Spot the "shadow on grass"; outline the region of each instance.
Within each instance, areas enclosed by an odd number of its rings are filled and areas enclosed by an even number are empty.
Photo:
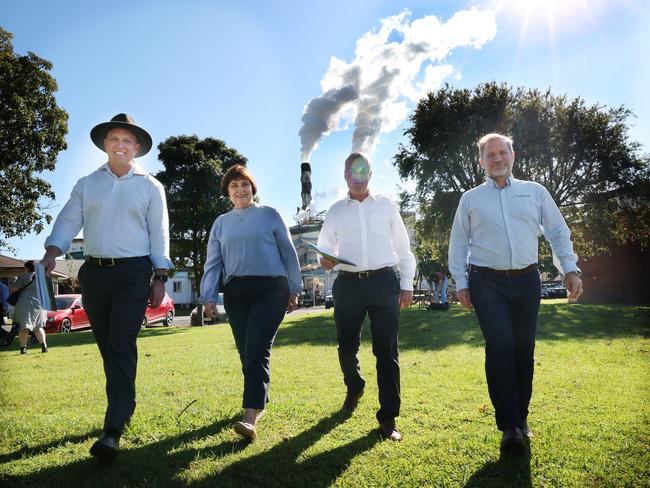
[[[362,453],[371,449],[380,439],[378,432],[373,431],[349,443],[311,457],[304,461],[300,461],[301,454],[334,428],[349,418],[349,414],[340,411],[332,414],[298,435],[259,454],[244,459],[229,466],[216,476],[204,479],[197,483],[197,486],[220,486],[307,487],[314,488],[330,486],[338,477],[344,473],[353,458]]]
[[[525,451],[521,456],[515,457],[505,456],[501,456],[499,460],[487,462],[472,475],[465,485],[465,488],[480,488],[505,487],[528,488],[532,488],[532,483],[530,466],[531,454],[529,445],[528,444]]]
[[[49,348],[55,348],[72,347],[90,344],[95,344],[95,339],[91,329],[64,334],[59,333],[46,335]],[[146,340],[147,337],[151,337],[175,334],[181,333],[187,330],[186,328],[168,327],[158,327],[153,329],[149,328],[140,332],[138,340]],[[14,343],[15,348],[18,348],[17,339]],[[34,344],[32,348],[38,348]]]
[[[45,469],[26,475],[0,477],[0,485],[16,487],[61,487],[144,486],[169,486],[181,483],[178,474],[189,467],[190,463],[200,457],[220,457],[243,450],[247,445],[244,441],[234,442],[224,442],[216,446],[210,446],[200,449],[186,448],[185,444],[217,434],[223,430],[229,428],[238,417],[230,417],[218,421],[205,427],[138,447],[121,450],[118,460],[111,466],[103,465],[90,456],[82,460]],[[48,446],[40,446],[32,449],[32,454],[42,453]],[[88,436],[79,436],[74,439],[78,442],[88,440]]]
[[[300,462],[301,454],[325,435],[348,418],[347,413],[335,412],[303,432],[261,453],[253,455],[230,465],[217,474],[210,474],[202,479],[189,481],[182,478],[183,472],[188,471],[192,463],[205,460],[209,463],[215,460],[245,450],[249,444],[243,440],[229,441],[200,448],[187,447],[187,443],[211,437],[230,427],[237,417],[224,419],[202,428],[139,447],[122,450],[116,462],[111,466],[103,466],[91,457],[25,475],[0,477],[0,484],[13,487],[72,486],[79,487],[126,486],[251,486],[298,486],[321,487],[330,486],[334,480],[344,472],[354,457],[372,448],[379,440],[379,434],[373,431],[349,443]],[[42,454],[59,443],[51,443],[21,452],[26,456]],[[69,438],[69,442],[87,442],[89,435]],[[9,455],[14,460],[18,452]]]
[[[539,316],[537,340],[596,339],[644,336],[650,338],[650,308],[635,306],[589,305],[558,303],[542,303]],[[431,311],[412,309],[402,312],[400,320],[399,338],[400,350],[412,349],[438,350],[458,344],[472,344],[483,347],[483,338],[475,316],[457,304],[451,306],[448,311]],[[336,346],[336,333],[333,316],[328,314],[307,317],[282,324],[273,347],[291,346],[298,344],[329,345]],[[363,330],[363,341],[370,341],[369,324],[366,320]]]
[[[44,453],[53,448],[59,447],[65,444],[82,442],[90,438],[97,437],[102,431],[98,429],[81,435],[66,436],[48,443],[36,446],[23,446],[11,453],[0,455],[0,464],[2,464],[25,457],[36,456]]]

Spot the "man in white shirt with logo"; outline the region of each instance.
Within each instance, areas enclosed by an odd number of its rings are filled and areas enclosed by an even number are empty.
[[[155,309],[164,299],[168,270],[173,266],[169,257],[169,241],[168,218],[164,187],[133,160],[149,152],[152,145],[151,136],[126,114],[119,114],[109,122],[102,123],[93,128],[90,135],[96,146],[107,153],[108,162],[91,174],[80,179],[73,188],[70,198],[57,218],[51,234],[45,242],[46,251],[42,262],[49,274],[55,267],[55,258],[67,251],[73,238],[83,228],[85,262],[80,269],[78,276],[82,290],[83,304],[91,323],[93,333],[102,357],[106,380],[107,407],[102,433],[89,452],[103,461],[112,461],[117,455],[120,437],[135,408],[135,383],[137,364],[136,342],[148,301]]]
[[[570,299],[577,299],[582,293],[582,282],[571,240],[571,234],[557,206],[547,190],[538,183],[516,179],[511,175],[515,155],[510,137],[493,133],[482,137],[478,144],[480,163],[488,177],[485,183],[464,193],[460,200],[453,224],[449,244],[449,267],[457,286],[459,301],[469,310],[475,310],[485,341],[485,367],[489,393],[495,412],[497,427],[502,431],[501,450],[506,453],[518,454],[524,451],[524,436],[532,437],[527,421],[533,379],[535,335],[541,295],[538,263],[538,236],[543,232],[559,261]]]
[[[412,284],[416,266],[405,227],[395,204],[385,196],[373,194],[367,189],[372,173],[368,159],[360,153],[353,153],[346,159],[344,175],[349,191],[348,196],[337,202],[329,209],[318,239],[318,247],[351,262],[355,265],[336,264],[339,273],[332,290],[335,305],[334,316],[336,321],[339,359],[347,391],[343,408],[350,412],[355,409],[364,391],[365,382],[361,375],[358,357],[362,325],[367,314],[370,319],[374,355],[377,359],[377,376],[380,408],[376,415],[383,436],[398,442],[402,437],[395,424],[400,408],[400,376],[398,342],[398,328],[400,308],[408,307],[412,301]],[[336,263],[324,258],[320,262],[325,269],[333,269]]]

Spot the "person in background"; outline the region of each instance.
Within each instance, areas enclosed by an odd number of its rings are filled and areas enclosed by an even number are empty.
[[[302,288],[299,263],[288,229],[278,212],[273,208],[255,203],[253,198],[257,193],[257,185],[252,175],[244,166],[235,165],[228,170],[222,180],[221,190],[223,195],[229,197],[234,206],[233,210],[218,217],[211,228],[203,277],[201,281],[199,303],[204,305],[209,319],[217,314],[216,304],[222,280],[224,305],[240,358],[244,380],[242,420],[233,425],[235,432],[251,441],[257,437],[257,422],[263,414],[269,398],[270,374],[270,355],[276,333],[286,313],[294,310],[297,306],[297,296]]]
[[[23,288],[21,292],[14,308],[13,321],[19,323],[19,331],[18,335],[20,347],[20,354],[27,354],[27,345],[30,331],[34,333],[43,353],[49,352],[46,341],[46,335],[44,329],[46,317],[46,311],[43,310],[38,299],[37,287],[35,281],[35,267],[33,261],[27,261],[24,263],[25,271],[10,287],[10,294]]]
[[[401,402],[398,330],[400,309],[410,306],[413,295],[413,281],[416,265],[405,226],[395,204],[386,196],[370,193],[369,186],[372,173],[368,158],[360,153],[353,153],[345,161],[344,177],[348,188],[348,196],[334,204],[328,211],[318,239],[318,247],[331,254],[340,256],[355,265],[339,264],[321,257],[321,265],[328,271],[336,265],[339,272],[332,289],[335,302],[334,317],[336,322],[339,360],[347,391],[342,409],[353,412],[364,392],[365,382],[360,373],[360,366],[357,354],[360,347],[361,331],[366,315],[370,318],[373,354],[376,358],[377,378],[380,407],[376,414],[382,436],[393,441],[401,441],[402,435],[397,429],[395,419],[399,414]]]
[[[497,428],[502,431],[501,451],[510,454],[518,454],[524,451],[524,436],[532,437],[527,421],[533,381],[535,337],[541,296],[538,263],[538,236],[543,233],[560,261],[565,284],[572,300],[582,295],[582,283],[569,229],[548,191],[538,183],[516,179],[511,175],[515,157],[512,139],[493,132],[482,137],[478,143],[480,164],[487,174],[485,183],[466,192],[461,197],[452,226],[449,248],[449,267],[457,286],[459,302],[469,310],[475,310],[485,341],[485,365],[489,394],[495,410]]]
[[[164,298],[168,270],[173,266],[169,256],[169,240],[168,217],[164,188],[158,181],[135,162],[134,158],[144,156],[152,146],[152,137],[127,114],[122,113],[94,127],[89,134],[93,143],[107,154],[108,162],[75,184],[70,198],[56,219],[52,232],[45,242],[46,251],[42,261],[48,274],[55,268],[55,258],[68,250],[73,238],[83,229],[85,261],[78,273],[83,302],[102,358],[106,381],[107,406],[102,433],[90,449],[90,454],[105,462],[113,461],[118,454],[120,438],[136,407],[137,339],[148,303],[156,309]]]
[[[433,296],[433,302],[438,305],[442,308],[448,307],[447,298],[448,279],[445,273],[440,271],[433,274],[434,291]]]

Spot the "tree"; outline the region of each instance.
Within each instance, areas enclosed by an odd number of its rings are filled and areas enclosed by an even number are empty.
[[[170,220],[170,234],[171,258],[176,268],[189,268],[194,278],[195,290],[198,294],[202,276],[210,230],[216,217],[230,210],[232,205],[228,198],[222,196],[220,189],[222,178],[227,169],[236,164],[246,165],[246,158],[220,140],[212,138],[200,139],[196,136],[175,136],[167,139],[158,146],[159,154],[158,158],[166,168],[155,176],[165,186]]]
[[[415,192],[406,199],[419,209],[420,217],[416,229],[419,238],[437,247],[439,255],[444,256],[455,211],[462,193],[482,183],[485,177],[479,163],[476,143],[481,136],[491,131],[511,135],[515,142],[516,158],[513,173],[515,177],[539,182],[547,188],[570,224],[578,254],[583,258],[634,238],[646,246],[650,241],[650,222],[648,218],[649,156],[640,154],[640,144],[630,140],[627,121],[633,114],[625,107],[609,108],[598,105],[588,105],[580,98],[570,99],[534,89],[513,88],[493,82],[479,85],[473,90],[455,90],[448,85],[422,99],[410,118],[411,125],[406,132],[409,138],[409,147],[401,145],[394,161],[402,178],[413,178],[416,183]],[[550,270],[550,250],[542,241],[541,252],[543,269]]]
[[[0,247],[8,246],[4,238],[21,236],[33,231],[40,232],[52,218],[38,200],[42,198],[55,198],[49,183],[36,175],[42,171],[54,169],[58,152],[66,149],[65,136],[67,132],[67,113],[57,106],[54,94],[58,88],[56,82],[49,72],[53,64],[29,52],[24,57],[14,54],[12,42],[13,35],[0,27],[0,185],[3,190],[3,202],[0,208]]]

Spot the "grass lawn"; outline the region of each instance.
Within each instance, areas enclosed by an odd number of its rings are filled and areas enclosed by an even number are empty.
[[[198,328],[157,328],[144,331],[139,340],[138,409],[122,440],[119,460],[111,467],[100,466],[87,452],[102,426],[105,407],[104,381],[99,354],[90,332],[48,336],[50,352],[43,355],[35,346],[23,357],[16,348],[0,351],[0,486],[15,487],[188,486],[251,487],[402,486],[479,487],[521,486],[550,487],[650,486],[650,309],[642,307],[571,305],[558,301],[543,301],[538,332],[535,383],[529,423],[535,434],[529,452],[519,460],[499,460],[499,440],[485,383],[483,341],[475,318],[456,304],[447,312],[403,311],[400,332],[402,379],[402,411],[397,423],[404,435],[403,443],[381,442],[376,427],[377,397],[374,362],[366,329],[360,357],[367,387],[358,409],[350,418],[339,412],[345,393],[339,369],[331,311],[289,316],[280,328],[272,357],[271,401],[258,428],[258,440],[250,445],[240,440],[229,426],[240,417],[242,381],[238,356],[227,325]]]

